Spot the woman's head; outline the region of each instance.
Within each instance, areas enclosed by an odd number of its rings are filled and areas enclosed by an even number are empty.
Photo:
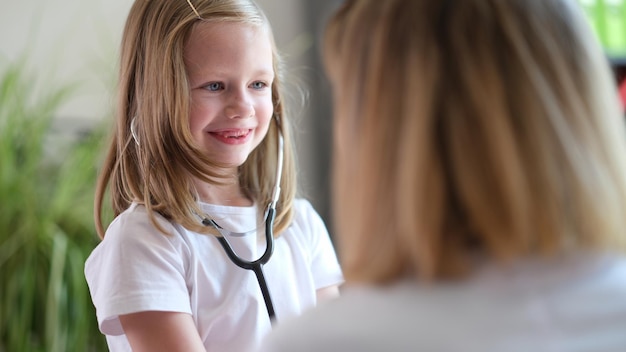
[[[325,36],[325,63],[334,90],[336,149],[334,188],[337,232],[344,270],[348,280],[383,282],[411,273],[425,279],[438,279],[457,275],[477,255],[500,261],[535,255],[551,255],[571,250],[624,244],[626,181],[624,129],[607,63],[574,1],[562,0],[388,0],[358,0],[347,2],[330,21]]]
[[[115,214],[124,210],[133,201],[144,203],[148,208],[193,230],[202,231],[202,226],[193,214],[199,212],[193,180],[198,179],[212,183],[232,182],[222,168],[232,165],[220,159],[200,141],[190,128],[190,114],[194,109],[193,92],[199,83],[191,82],[190,75],[197,74],[197,64],[202,58],[194,57],[190,60],[189,40],[198,36],[202,29],[212,25],[241,26],[266,37],[270,44],[270,62],[267,74],[272,76],[268,93],[271,97],[269,126],[259,130],[267,134],[239,168],[237,176],[244,192],[262,206],[270,201],[275,176],[278,132],[283,132],[286,146],[281,198],[279,202],[276,223],[278,232],[285,227],[291,216],[290,206],[295,192],[295,168],[291,151],[290,122],[286,116],[282,100],[281,65],[267,19],[260,9],[252,0],[136,0],[130,11],[122,39],[117,117],[117,126],[98,186],[96,204],[96,221],[99,225],[103,192],[109,185]],[[130,128],[132,123],[139,143],[134,143]],[[204,46],[211,49],[210,34]],[[203,47],[196,39],[195,47]]]

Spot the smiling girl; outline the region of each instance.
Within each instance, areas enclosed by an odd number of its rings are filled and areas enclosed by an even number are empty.
[[[271,328],[273,313],[277,322],[300,314],[323,298],[336,296],[342,276],[326,227],[308,201],[296,198],[296,177],[289,117],[284,112],[278,58],[269,23],[257,5],[250,1],[234,0],[137,0],[131,9],[122,40],[119,91],[116,125],[96,190],[95,221],[102,240],[86,262],[85,273],[97,311],[99,325],[112,351],[166,351],[251,351]],[[252,262],[266,251],[266,232],[276,234],[271,258],[262,269],[273,304],[272,314],[253,272],[240,268],[231,260],[219,241],[226,240],[240,258]],[[115,218],[105,231],[101,215],[106,192],[110,193]],[[268,203],[274,207],[270,217]]]

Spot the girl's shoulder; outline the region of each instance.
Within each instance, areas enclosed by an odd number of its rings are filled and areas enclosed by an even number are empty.
[[[147,210],[143,205],[133,204],[129,208],[118,215],[109,225],[102,240],[91,253],[86,262],[86,271],[98,272],[100,267],[122,263],[136,263],[141,262],[146,263],[150,262],[155,263],[173,259],[179,261],[190,256],[191,250],[188,241],[177,225],[172,223],[160,215],[155,214],[153,223]]]
[[[294,212],[294,220],[297,219],[301,221],[316,221],[321,220],[321,217],[317,211],[309,200],[305,198],[295,198],[292,205]]]
[[[302,231],[308,229],[308,230],[319,231],[322,227],[326,232],[325,222],[309,200],[304,198],[296,198],[293,202],[293,219],[290,228],[294,227]]]
[[[144,241],[148,239],[155,240],[163,240],[163,237],[172,239],[177,232],[177,226],[158,213],[154,213],[154,223],[151,218],[148,209],[142,204],[132,203],[127,209],[114,218],[105,232],[104,241],[120,241],[124,242],[137,240]]]
[[[330,235],[326,226],[324,220],[316,210],[309,200],[302,198],[296,198],[293,203],[294,215],[290,226],[280,235],[288,241],[295,241],[307,248],[315,248],[326,247],[329,242]]]

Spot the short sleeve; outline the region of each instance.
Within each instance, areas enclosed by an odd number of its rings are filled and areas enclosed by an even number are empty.
[[[132,206],[128,210],[116,218],[107,229],[104,239],[94,250],[85,263],[85,274],[96,311],[101,332],[108,335],[122,335],[123,331],[118,317],[120,315],[145,311],[167,311],[191,313],[188,290],[185,278],[185,258],[188,258],[188,249],[172,226],[162,218],[158,218],[159,224],[171,234],[166,235],[153,226],[144,208],[140,206]]]
[[[328,231],[323,220],[308,201],[304,200],[299,200],[298,207],[310,230],[309,245],[311,255],[310,260],[311,273],[317,289],[340,284],[344,281],[339,262],[332,242]]]

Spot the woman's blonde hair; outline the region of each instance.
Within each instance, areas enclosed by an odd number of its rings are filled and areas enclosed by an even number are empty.
[[[527,256],[554,255],[580,249],[625,249],[626,220],[626,153],[624,125],[608,63],[574,1],[560,0],[359,0],[347,2],[330,20],[325,35],[325,61],[335,97],[334,219],[343,270],[348,281],[382,283],[412,274],[424,280],[442,280],[471,272],[474,258],[487,258],[500,262]]]
[[[149,211],[153,224],[162,230],[155,221],[156,213],[195,232],[208,233],[209,229],[202,225],[197,214],[201,214],[192,181],[192,176],[214,183],[227,182],[214,163],[194,143],[188,125],[190,92],[183,56],[183,49],[193,27],[199,23],[211,21],[230,21],[265,27],[272,38],[269,22],[261,10],[252,0],[136,0],[129,13],[122,40],[116,125],[97,185],[94,214],[99,236],[104,237],[102,220],[103,198],[109,189],[114,215],[118,215],[134,202],[145,205]],[[284,139],[284,160],[281,193],[277,206],[275,229],[277,234],[287,227],[292,217],[292,204],[296,191],[296,177],[294,156],[290,131],[290,120],[285,113],[281,80],[281,62],[273,42],[275,79],[272,86],[272,97],[274,113],[268,134],[240,168],[239,181],[245,192],[263,208],[270,202],[276,176],[278,135],[281,131]]]

